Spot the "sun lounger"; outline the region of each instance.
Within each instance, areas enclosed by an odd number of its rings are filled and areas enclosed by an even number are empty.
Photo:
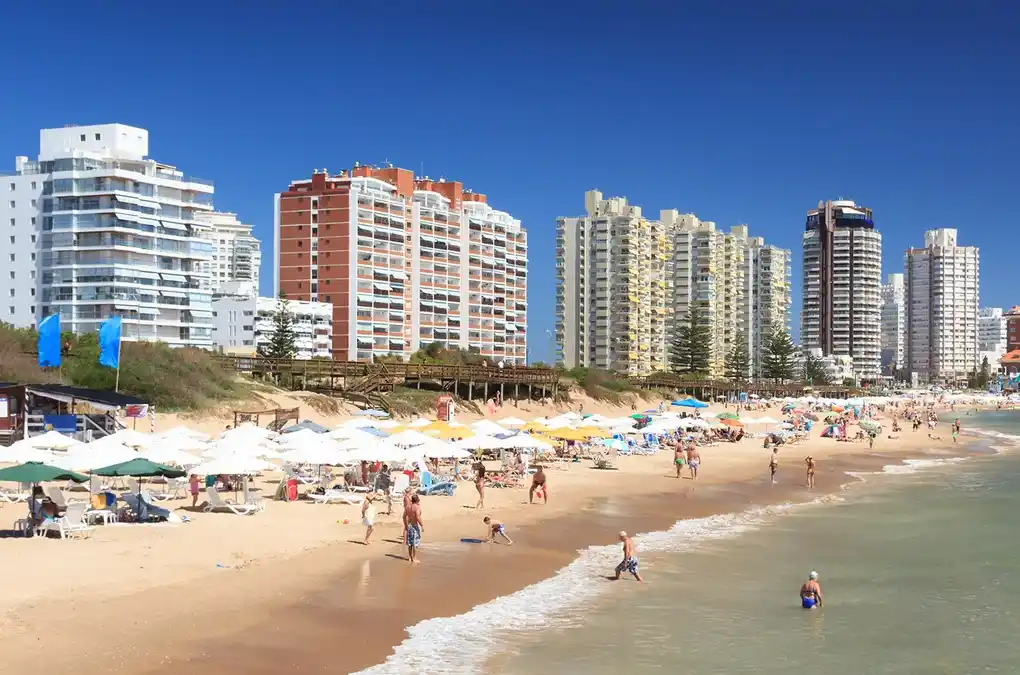
[[[58,511],[65,511],[70,505],[78,503],[85,504],[84,500],[72,499],[65,498],[66,497],[61,489],[55,486],[50,486],[45,489],[46,496],[56,505]]]
[[[410,487],[410,478],[405,473],[398,473],[395,478],[391,490],[391,496],[396,497],[402,497],[404,493]]]
[[[322,504],[338,503],[352,505],[360,505],[364,499],[364,495],[340,490],[328,490],[321,494],[309,493],[306,495],[313,503]]]
[[[139,500],[139,495],[131,493],[123,493],[121,498],[136,517],[139,522],[147,522],[160,519],[165,520],[169,520],[170,516],[170,511],[164,508],[155,505],[144,499],[144,492],[141,503]]]
[[[163,492],[155,493],[151,494],[152,499],[156,501],[168,501],[181,498],[180,492],[187,483],[187,478],[175,478],[168,481]]]
[[[292,467],[285,467],[285,473],[288,477],[296,480],[303,485],[315,485],[320,483],[320,478],[313,476],[309,476],[301,473]]]
[[[91,535],[93,528],[85,522],[85,515],[88,505],[81,503],[69,504],[63,515],[52,520],[47,520],[36,528],[37,536],[45,536],[50,532],[56,532],[61,539],[79,535],[86,537]]]
[[[445,481],[434,481],[430,472],[423,472],[422,477],[421,484],[417,491],[421,495],[436,495],[453,496],[456,487],[453,482]]]
[[[214,487],[210,487],[206,489],[207,503],[203,510],[206,512],[212,512],[217,511],[222,512],[227,511],[239,515],[250,515],[258,512],[262,507],[258,504],[240,504],[225,500],[216,491]]]
[[[13,504],[18,503],[23,503],[27,501],[29,495],[26,493],[11,492],[4,490],[0,490],[0,503],[9,503]]]

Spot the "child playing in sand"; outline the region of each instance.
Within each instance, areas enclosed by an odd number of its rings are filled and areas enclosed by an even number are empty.
[[[497,534],[501,535],[508,545],[514,544],[510,537],[506,534],[504,525],[501,521],[492,520],[490,517],[486,516],[483,520],[487,527],[486,543],[493,543],[495,535]]]

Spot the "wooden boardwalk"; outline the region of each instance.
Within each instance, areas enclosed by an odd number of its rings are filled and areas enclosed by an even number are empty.
[[[739,393],[755,394],[764,397],[799,397],[807,395],[829,398],[848,398],[861,394],[859,389],[842,385],[810,386],[800,383],[781,384],[762,381],[752,381],[736,382],[725,380],[697,380],[674,373],[658,372],[647,376],[629,378],[632,385],[644,388],[659,388],[675,390],[685,393],[696,395],[703,400],[717,396],[726,396]]]

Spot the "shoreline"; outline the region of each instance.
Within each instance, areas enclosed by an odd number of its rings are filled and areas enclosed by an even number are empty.
[[[408,636],[407,628],[434,617],[451,617],[554,576],[590,545],[611,544],[619,528],[637,533],[667,530],[679,521],[744,511],[749,507],[801,503],[838,494],[856,481],[846,482],[847,473],[875,471],[910,458],[976,454],[974,446],[988,437],[970,434],[968,443],[925,449],[913,443],[870,451],[854,444],[828,444],[818,478],[825,490],[809,494],[797,479],[772,487],[762,472],[764,452],[751,446],[722,448],[747,457],[733,457],[723,473],[713,475],[711,460],[695,491],[692,481],[652,482],[649,478],[663,473],[664,456],[626,458],[651,471],[602,473],[597,481],[566,481],[568,474],[550,473],[553,480],[564,479],[549,507],[506,506],[515,547],[460,545],[459,536],[477,536],[472,525],[478,512],[453,513],[427,532],[422,564],[413,568],[396,558],[401,546],[385,542],[399,529],[391,524],[379,528],[377,545],[348,552],[350,528],[334,540],[293,555],[259,560],[177,583],[159,584],[115,597],[96,595],[18,605],[8,612],[0,642],[0,665],[16,668],[30,664],[72,668],[77,672],[171,673],[185,665],[193,673],[270,673],[288,666],[297,672],[321,671],[326,665],[337,672],[353,672],[384,662]],[[59,641],[35,634],[42,623]],[[790,451],[816,451],[807,443]],[[82,660],[102,664],[102,669],[85,666]]]

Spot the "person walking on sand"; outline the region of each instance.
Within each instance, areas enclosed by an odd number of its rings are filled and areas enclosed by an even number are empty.
[[[408,559],[410,564],[414,564],[418,562],[416,555],[417,548],[420,546],[421,538],[424,529],[419,496],[414,494],[404,512],[403,517],[403,522],[405,533],[405,543],[408,549]]]
[[[392,480],[388,465],[384,463],[381,468],[376,477],[374,487],[376,491],[382,494],[385,499],[387,507],[387,515],[392,515],[392,493],[391,495]]]
[[[696,445],[692,444],[688,447],[687,454],[687,462],[690,472],[692,480],[697,480],[698,476],[698,470],[701,459]]]
[[[624,571],[630,572],[639,583],[643,581],[638,571],[638,561],[635,555],[635,548],[631,538],[626,531],[621,531],[618,536],[623,546],[623,560],[615,569],[615,576],[614,580],[619,580]]]
[[[369,493],[364,496],[362,511],[362,518],[363,524],[366,528],[366,533],[364,539],[364,545],[369,545],[369,540],[374,528],[374,520],[376,515],[374,501],[376,497],[376,493]],[[380,494],[379,498],[382,498]]]
[[[812,456],[808,456],[805,460],[806,466],[806,471],[807,487],[810,489],[815,486],[815,482],[814,478],[815,474],[815,462]]]
[[[773,448],[772,454],[770,458],[769,469],[770,470],[771,482],[773,485],[777,484],[777,480],[776,475],[779,463],[778,462],[778,448]]]
[[[809,580],[803,584],[800,593],[803,609],[812,609],[815,607],[822,607],[822,593],[818,579],[818,572],[812,571],[809,575]]]
[[[479,496],[479,498],[475,508],[484,508],[484,499],[485,477],[486,470],[483,462],[479,460],[475,466],[476,473],[475,486]]]
[[[196,508],[200,492],[200,483],[198,475],[192,473],[189,477],[189,489],[192,499],[192,508]]]
[[[533,476],[532,484],[529,490],[529,504],[533,503],[533,499],[536,491],[541,490],[541,496],[546,505],[548,501],[548,493],[547,478],[541,465],[538,465]]]
[[[685,450],[683,444],[678,441],[675,447],[674,454],[674,461],[676,468],[676,478],[680,480],[682,470],[685,463]]]
[[[497,533],[506,541],[507,545],[512,545],[514,541],[505,533],[505,526],[502,522],[494,520],[487,516],[483,520],[487,527],[487,535],[485,541],[487,543],[494,543],[494,538]]]

